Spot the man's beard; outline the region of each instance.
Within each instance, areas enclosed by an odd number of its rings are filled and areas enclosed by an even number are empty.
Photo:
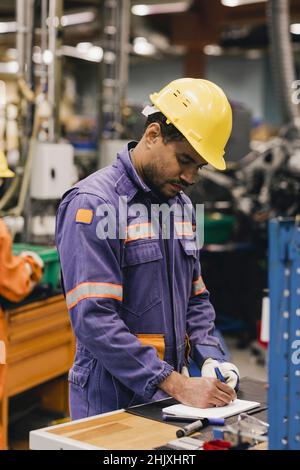
[[[161,201],[166,201],[171,198],[169,197],[171,196],[166,196],[161,190],[162,186],[166,183],[159,183],[158,185],[158,181],[157,174],[152,164],[148,164],[144,166],[143,170],[145,181],[145,182],[155,196]]]

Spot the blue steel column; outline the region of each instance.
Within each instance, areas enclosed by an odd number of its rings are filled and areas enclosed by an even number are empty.
[[[289,424],[288,445],[289,449],[300,450],[300,227],[295,224],[291,228],[291,240],[289,244],[289,259],[291,260],[290,279],[290,289],[291,293],[290,300],[290,341],[291,347],[288,366],[289,368],[289,385],[290,389],[289,398],[289,408],[288,412]]]
[[[288,353],[288,341],[287,336],[283,337],[283,333],[288,331],[288,312],[287,297],[284,297],[284,264],[282,258],[282,250],[280,250],[280,226],[278,221],[271,221],[269,225],[269,280],[270,302],[271,313],[270,314],[270,332],[269,355],[269,405],[268,418],[270,426],[269,437],[269,449],[287,449],[287,430],[288,428],[286,419],[287,413],[288,379],[286,372],[286,357]]]
[[[271,308],[270,325],[269,364],[269,449],[300,449],[300,368],[298,362],[300,363],[300,346],[298,346],[299,354],[297,355],[297,343],[300,339],[300,307],[299,303],[300,295],[300,230],[295,224],[295,220],[272,220],[269,225],[269,283]]]

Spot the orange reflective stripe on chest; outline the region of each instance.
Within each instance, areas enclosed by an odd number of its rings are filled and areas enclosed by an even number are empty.
[[[180,237],[185,236],[192,236],[194,235],[193,226],[191,223],[192,222],[175,222],[175,227],[177,235],[178,236]]]
[[[146,238],[154,238],[155,235],[154,230],[152,225],[149,221],[148,223],[133,224],[126,227],[126,234],[127,236],[125,240],[125,244],[131,241]]]

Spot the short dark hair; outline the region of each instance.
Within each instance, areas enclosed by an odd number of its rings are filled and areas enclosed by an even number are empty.
[[[148,126],[153,123],[157,123],[160,125],[161,133],[164,143],[167,143],[173,141],[181,141],[186,139],[183,135],[172,123],[168,124],[166,123],[167,119],[165,115],[160,112],[156,112],[148,116],[145,124],[144,131],[145,132]]]

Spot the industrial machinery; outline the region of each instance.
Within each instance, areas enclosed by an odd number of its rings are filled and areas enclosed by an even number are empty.
[[[225,209],[241,217],[243,222],[247,219],[252,231],[247,234],[252,236],[255,231],[260,233],[262,239],[267,240],[267,222],[271,216],[293,216],[300,212],[300,202],[298,197],[300,190],[300,140],[296,139],[291,140],[284,136],[273,139],[265,143],[261,143],[259,147],[234,164],[225,174],[204,170],[202,176],[205,181],[191,192],[192,199],[208,201],[208,206],[215,210],[222,207],[221,201]]]
[[[17,139],[16,149],[18,154],[13,163],[13,168],[16,174],[16,178],[10,182],[6,182],[0,203],[0,214],[12,218],[24,216],[25,222],[25,229],[22,233],[22,241],[37,241],[53,243],[56,205],[61,196],[77,179],[73,159],[73,149],[71,145],[61,141],[60,134],[59,111],[61,80],[61,55],[57,53],[61,43],[61,22],[55,20],[62,17],[62,1],[56,0],[48,2],[44,0],[38,3],[33,0],[17,0],[16,5],[17,34],[16,38],[18,66],[18,70],[15,78],[18,86],[18,99],[14,114]],[[40,67],[33,63],[34,33],[40,23],[39,35],[41,54],[42,58],[48,52],[49,57],[47,61],[43,60]],[[6,127],[6,135],[12,125],[7,120]]]
[[[220,222],[224,215],[235,217],[235,225],[228,238],[227,244],[251,244],[253,254],[256,258],[256,266],[260,268],[254,273],[249,271],[249,277],[253,276],[256,280],[257,292],[249,297],[250,304],[244,305],[245,311],[251,303],[252,321],[247,314],[247,318],[252,324],[252,333],[256,332],[253,327],[260,316],[263,289],[267,287],[268,222],[273,217],[296,217],[300,212],[300,108],[292,99],[295,81],[295,76],[289,29],[290,21],[288,0],[270,0],[267,4],[267,11],[272,58],[274,70],[273,76],[277,82],[277,98],[282,106],[282,115],[284,124],[277,137],[256,145],[246,155],[241,154],[240,159],[228,157],[229,162],[227,171],[223,173],[206,170],[201,171],[201,180],[189,193],[193,203],[205,203],[206,212],[215,216],[219,214]],[[233,277],[238,266],[233,266],[232,255],[223,274],[227,279]],[[220,298],[219,305],[228,305],[234,294],[239,296],[241,289],[237,284],[235,294],[230,293],[226,299]],[[212,275],[211,291],[216,292],[216,286]],[[239,303],[232,307],[243,315]],[[235,149],[231,145],[227,150],[231,152]],[[205,278],[210,288],[209,279]],[[224,253],[228,247],[223,247]],[[238,276],[237,283],[241,282]],[[217,267],[219,271],[220,260]],[[222,247],[218,247],[220,253]],[[204,253],[202,260],[206,258]]]
[[[5,122],[4,102],[0,101],[0,150],[2,135],[11,133],[15,129],[15,146],[18,153],[12,158],[12,151],[9,159],[16,176],[15,180],[6,182],[1,193],[0,208],[0,216],[18,217],[24,216],[25,224],[21,236],[21,241],[48,244],[54,241],[55,214],[58,203],[63,193],[75,183],[79,177],[75,163],[73,146],[69,144],[64,135],[61,119],[62,77],[62,62],[65,55],[81,60],[90,57],[86,48],[84,54],[79,47],[63,46],[63,28],[74,20],[74,14],[66,15],[63,8],[64,4],[63,0],[16,0],[16,33],[17,69],[14,80],[17,84],[17,104],[7,112],[7,122]],[[103,0],[99,5],[99,13],[95,10],[88,12],[88,16],[97,20],[97,27],[102,48],[98,46],[91,47],[91,59],[99,64],[95,70],[99,77],[97,93],[98,117],[97,130],[100,154],[98,166],[110,163],[111,148],[115,140],[124,138],[124,129],[123,121],[128,78],[130,0]],[[85,16],[77,13],[79,20]],[[81,178],[88,175],[80,174]]]

